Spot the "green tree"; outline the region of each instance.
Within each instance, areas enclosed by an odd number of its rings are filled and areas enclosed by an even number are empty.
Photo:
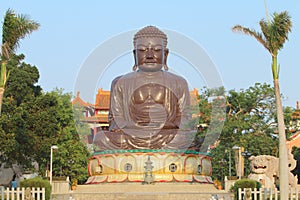
[[[60,137],[58,139],[57,143],[59,147],[58,154],[54,159],[53,165],[54,167],[54,175],[59,175],[61,174],[70,176],[70,177],[78,179],[79,182],[82,183],[87,180],[87,161],[89,156],[91,156],[87,148],[80,138],[75,125],[75,121],[73,117],[73,110],[71,102],[71,94],[63,94],[62,90],[55,90],[49,94],[53,96],[58,100],[58,105],[56,109],[58,117]]]
[[[15,51],[19,44],[19,40],[38,28],[40,24],[28,19],[25,15],[16,16],[12,10],[8,10],[5,17],[3,28],[1,63],[10,73],[9,79],[6,78],[5,92],[3,98],[3,111],[0,117],[0,137],[1,161],[9,164],[14,163],[18,163],[27,168],[31,167],[32,160],[38,162],[40,169],[40,173],[44,174],[45,170],[48,169],[50,158],[50,147],[55,144],[59,146],[59,151],[54,153],[54,175],[67,175],[78,178],[81,182],[85,181],[87,174],[87,159],[90,155],[85,146],[81,143],[74,124],[70,94],[63,94],[62,90],[57,90],[47,93],[42,93],[42,88],[38,85],[39,73],[38,68],[23,62],[24,55],[16,55]]]
[[[0,117],[0,126],[1,138],[5,138],[5,140],[1,140],[1,154],[2,152],[1,160],[8,163],[18,162],[24,164],[22,161],[27,160],[30,162],[28,158],[25,154],[31,152],[31,149],[23,151],[23,146],[28,148],[32,147],[30,146],[29,135],[25,134],[30,130],[26,130],[26,126],[29,126],[32,122],[27,121],[28,117],[29,108],[33,109],[37,106],[34,105],[37,100],[36,97],[42,95],[40,86],[37,85],[39,73],[35,66],[31,66],[23,62],[24,55],[13,55],[7,63],[7,68],[12,72],[6,86],[5,94],[3,99],[2,114]]]
[[[265,19],[260,20],[259,24],[261,29],[261,33],[256,31],[242,26],[241,25],[237,25],[232,28],[233,31],[241,32],[245,34],[249,35],[253,37],[268,50],[271,55],[272,61],[271,65],[272,69],[274,88],[275,95],[276,101],[277,115],[277,119],[279,135],[279,145],[280,153],[279,157],[280,163],[280,182],[281,196],[284,200],[288,198],[288,176],[285,174],[288,172],[287,159],[286,140],[283,110],[280,96],[279,79],[279,72],[280,66],[277,62],[277,58],[279,50],[283,48],[284,43],[288,40],[288,34],[291,30],[292,25],[291,18],[287,11],[279,13],[274,13],[271,20],[266,21]]]
[[[3,113],[0,117],[0,133],[1,161],[8,163],[19,163],[26,168],[31,166],[32,161],[38,162],[40,169],[40,173],[44,174],[45,170],[49,168],[50,154],[50,147],[55,144],[59,146],[59,150],[54,152],[53,171],[53,175],[67,175],[78,178],[81,182],[85,181],[87,174],[87,158],[90,155],[82,142],[81,142],[76,130],[71,103],[71,94],[63,94],[63,90],[57,90],[47,93],[42,93],[41,88],[37,84],[39,76],[39,72],[35,66],[31,66],[23,62],[24,55],[13,55],[6,66],[13,72],[8,82],[3,103]]]
[[[88,137],[91,133],[91,130],[89,126],[88,127],[88,123],[84,122],[85,118],[85,115],[82,113],[86,111],[86,108],[78,103],[75,103],[73,106],[73,113],[74,121],[77,132],[79,135],[80,139],[82,143],[86,144],[90,151],[93,151],[93,145],[88,144]]]
[[[2,102],[3,94],[5,89],[5,85],[9,76],[9,72],[7,72],[6,68],[6,64],[8,60],[10,60],[11,56],[15,54],[16,49],[18,48],[20,44],[20,40],[24,38],[31,33],[39,28],[40,25],[36,22],[32,20],[29,19],[27,15],[16,15],[12,9],[8,9],[4,17],[2,32],[1,58],[0,91],[0,115],[1,113]]]
[[[30,101],[34,98],[40,96],[42,91],[41,86],[37,85],[39,78],[40,77],[39,72],[36,66],[32,66],[21,61],[23,60],[25,56],[24,55],[20,55],[18,56],[14,56],[14,59],[12,59],[8,62],[7,66],[10,71],[11,71],[10,78],[7,83],[7,89],[6,87],[5,97],[10,97],[12,101],[12,103],[16,104],[18,106],[22,104],[23,103]]]
[[[221,134],[218,140],[217,146],[211,151],[213,158],[212,162],[213,168],[213,179],[223,180],[224,175],[229,175],[229,163],[231,163],[232,169],[232,175],[235,175],[234,162],[234,153],[231,147],[235,146],[244,147],[244,149],[249,151],[253,155],[258,155],[265,154],[278,156],[278,141],[276,135],[274,135],[274,125],[276,113],[274,103],[275,105],[274,91],[269,84],[264,84],[256,83],[255,85],[240,91],[231,90],[227,92],[226,99],[227,108],[226,113],[226,120]],[[249,164],[246,158],[245,163],[246,174],[250,174],[248,168]]]

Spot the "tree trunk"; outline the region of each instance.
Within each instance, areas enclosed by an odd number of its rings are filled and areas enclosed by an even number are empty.
[[[0,116],[1,116],[2,102],[3,98],[4,88],[0,88]]]
[[[277,118],[279,137],[279,170],[280,190],[280,198],[283,199],[288,199],[288,193],[289,183],[288,179],[289,175],[288,160],[287,156],[289,155],[287,153],[286,138],[283,111],[280,94],[279,82],[278,79],[274,79],[274,87],[276,103],[277,113]]]

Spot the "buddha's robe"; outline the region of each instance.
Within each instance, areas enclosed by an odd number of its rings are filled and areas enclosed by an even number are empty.
[[[112,81],[109,117],[109,131],[101,131],[95,135],[94,142],[101,150],[110,149],[181,149],[188,148],[194,138],[194,134],[186,127],[190,116],[188,110],[190,103],[189,91],[186,80],[181,77],[165,71],[147,72],[137,71],[118,77]]]

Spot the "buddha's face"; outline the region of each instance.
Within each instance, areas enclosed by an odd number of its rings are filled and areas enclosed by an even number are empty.
[[[141,71],[152,72],[161,70],[161,69],[165,63],[166,65],[166,60],[168,53],[168,49],[164,48],[163,44],[163,40],[159,38],[138,38],[136,42],[136,49],[133,51],[135,56],[135,61],[137,66]]]

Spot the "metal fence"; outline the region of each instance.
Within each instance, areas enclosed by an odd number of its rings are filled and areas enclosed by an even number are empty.
[[[257,189],[245,188],[243,189],[239,188],[238,191],[238,200],[278,200],[280,199],[279,195],[280,191],[276,190],[278,189],[264,188],[260,188],[258,191]],[[298,188],[290,188],[289,191],[289,200],[298,200]]]
[[[7,188],[1,187],[0,195],[1,199],[2,200],[45,200],[45,188],[23,188],[19,188],[19,187],[15,189],[13,188]]]

